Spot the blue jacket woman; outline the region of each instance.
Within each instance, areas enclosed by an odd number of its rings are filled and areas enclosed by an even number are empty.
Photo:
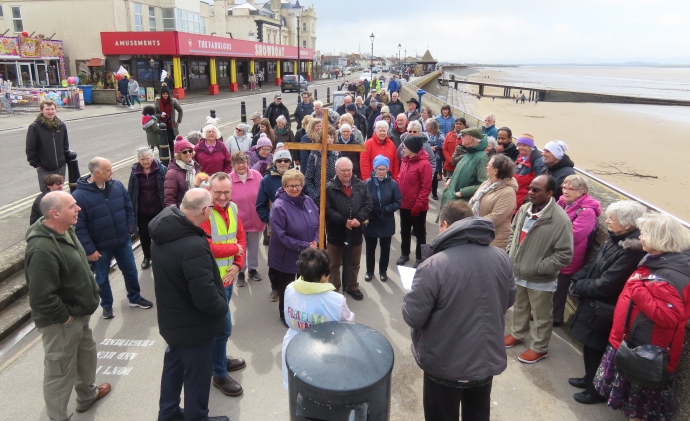
[[[438,115],[435,119],[439,124],[439,130],[441,138],[445,138],[445,135],[449,133],[454,131],[455,117],[450,113],[450,109],[448,109],[447,116],[444,116],[443,113],[444,110],[442,108],[442,113]]]
[[[379,272],[381,281],[387,281],[386,269],[389,263],[391,239],[395,232],[395,221],[394,214],[400,208],[402,201],[402,194],[397,182],[392,179],[389,169],[389,159],[382,155],[378,155],[373,162],[374,169],[365,183],[373,202],[373,209],[369,218],[369,224],[364,226],[363,233],[366,244],[366,269],[365,280],[370,281],[373,276],[375,265],[375,254],[377,243],[380,238],[381,248],[379,263]]]

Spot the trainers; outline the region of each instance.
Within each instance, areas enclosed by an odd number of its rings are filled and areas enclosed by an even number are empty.
[[[509,334],[504,337],[504,343],[506,348],[510,348],[524,341],[522,340],[524,339],[518,339],[514,338],[511,334]]]
[[[396,265],[404,265],[408,260],[409,262],[409,255],[401,255],[399,259],[396,261]]]
[[[244,272],[240,272],[237,277],[237,285],[238,287],[242,287],[246,286],[246,281],[245,274]]]
[[[353,297],[356,300],[361,300],[363,299],[363,295],[359,289],[355,289],[357,290],[347,290],[346,293]]]
[[[114,317],[114,313],[112,307],[104,307],[103,310],[102,318],[105,319],[111,319]]]
[[[263,279],[256,269],[250,269],[248,273],[250,279],[254,280],[255,281],[260,281]]]
[[[153,305],[153,303],[147,300],[142,297],[138,300],[134,302],[130,302],[129,305],[131,307],[139,307],[145,309],[151,308]]]
[[[518,360],[524,363],[528,364],[532,364],[537,362],[547,357],[548,352],[542,353],[538,353],[530,349],[529,349],[518,356]]]
[[[279,294],[277,290],[272,290],[269,297],[271,302],[275,302],[279,300]]]

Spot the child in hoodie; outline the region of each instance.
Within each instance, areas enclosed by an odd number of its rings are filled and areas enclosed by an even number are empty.
[[[148,105],[143,108],[142,113],[142,121],[141,119],[142,129],[146,132],[147,138],[147,142],[149,146],[152,149],[159,146],[160,142],[160,137],[159,133],[158,120],[155,114],[155,107]]]

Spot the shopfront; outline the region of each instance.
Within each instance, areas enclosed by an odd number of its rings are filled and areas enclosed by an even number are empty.
[[[0,36],[0,79],[6,82],[11,82],[13,86],[26,88],[52,85],[57,87],[67,76],[65,70],[63,41],[46,40],[38,37],[34,38],[21,35],[17,37],[8,37]]]
[[[173,95],[178,98],[184,98],[185,90],[208,90],[209,94],[217,94],[222,88],[234,92],[247,86],[251,73],[264,72],[265,83],[280,84],[280,79],[283,73],[292,73],[297,65],[297,47],[277,45],[173,31],[171,32],[101,32],[102,51],[106,58],[107,70],[112,72],[117,70],[116,66],[127,64],[130,74],[137,75],[140,86],[160,88],[160,73],[164,68],[173,78],[174,84]],[[311,80],[312,71],[311,60],[314,54],[312,49],[300,48],[301,67],[306,70],[307,79]]]

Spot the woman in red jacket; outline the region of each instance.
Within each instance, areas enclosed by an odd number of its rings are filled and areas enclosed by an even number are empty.
[[[231,155],[222,141],[220,132],[216,126],[208,123],[203,129],[203,137],[199,143],[195,146],[195,158],[201,167],[202,171],[210,175],[220,172],[231,173],[232,171]]]
[[[373,161],[376,156],[383,155],[389,159],[390,165],[390,170],[393,180],[397,181],[400,165],[398,158],[397,150],[394,143],[387,135],[388,129],[388,125],[385,121],[379,120],[375,125],[374,133],[371,138],[365,142],[365,151],[361,152],[360,159],[360,168],[362,180],[367,180],[371,175],[373,168]]]
[[[609,345],[602,359],[594,381],[595,388],[611,408],[624,410],[626,417],[635,420],[671,420],[674,412],[672,384],[675,370],[683,347],[686,325],[690,316],[690,232],[671,216],[660,214],[646,214],[635,222],[641,232],[640,239],[644,250],[648,253],[628,280],[617,302],[613,317],[613,327],[609,337]],[[632,348],[648,344],[670,349],[668,367],[671,379],[666,389],[652,389],[635,383],[618,374],[615,367],[615,355],[623,340]],[[630,307],[629,324],[625,325]]]
[[[426,232],[425,225],[427,212],[429,208],[429,196],[431,192],[432,176],[432,169],[427,152],[422,149],[426,138],[420,135],[414,135],[406,138],[403,142],[403,149],[404,155],[398,179],[402,194],[402,203],[400,207],[401,245],[401,256],[397,261],[397,265],[404,265],[409,259],[411,244],[411,229],[413,229],[416,237],[416,260],[413,266],[415,268],[422,262],[421,249],[422,245],[426,243]]]
[[[467,127],[465,118],[459,118],[455,120],[454,127],[454,131],[447,133],[443,143],[442,152],[443,152],[444,162],[443,168],[446,177],[451,177],[455,167],[452,158],[457,146],[462,144],[460,131]]]

